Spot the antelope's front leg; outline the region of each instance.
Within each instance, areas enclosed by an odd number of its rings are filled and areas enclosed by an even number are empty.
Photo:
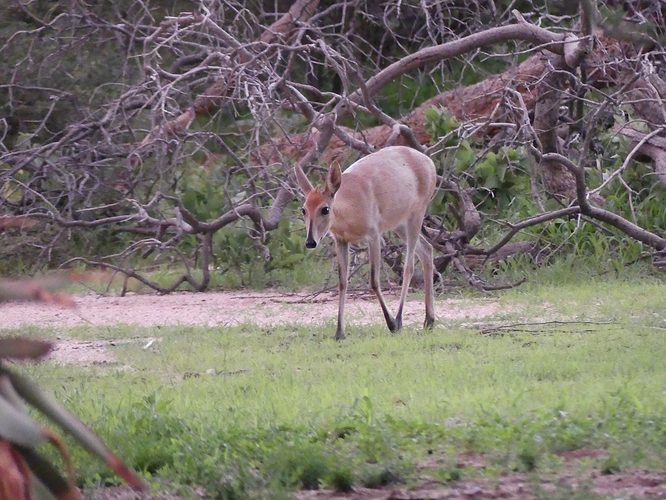
[[[346,293],[348,281],[349,253],[349,247],[348,243],[336,240],[336,251],[338,264],[339,286],[339,306],[337,330],[335,335],[336,340],[341,340],[345,338],[344,312],[346,299]]]

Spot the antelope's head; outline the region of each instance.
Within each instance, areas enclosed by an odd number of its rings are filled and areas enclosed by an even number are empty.
[[[341,183],[341,168],[336,164],[329,169],[324,188],[313,187],[299,166],[295,166],[296,177],[300,188],[306,198],[302,211],[305,218],[305,223],[307,230],[307,237],[304,245],[309,249],[314,249],[331,228],[332,222],[332,207],[335,194],[339,190]]]

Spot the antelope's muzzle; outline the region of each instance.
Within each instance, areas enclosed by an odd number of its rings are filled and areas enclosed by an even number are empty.
[[[313,223],[311,220],[310,223],[307,233],[307,235],[305,243],[306,248],[311,249],[312,249],[316,248],[317,244],[317,243],[312,236],[313,230]]]

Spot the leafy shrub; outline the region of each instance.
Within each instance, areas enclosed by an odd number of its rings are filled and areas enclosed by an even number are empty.
[[[462,186],[473,188],[473,201],[482,216],[482,226],[473,243],[483,247],[489,247],[501,239],[506,233],[505,223],[515,223],[540,212],[530,187],[530,169],[524,146],[514,148],[504,145],[489,148],[484,140],[466,136],[457,120],[445,111],[432,108],[426,111],[427,130],[435,140],[442,141],[448,152],[439,161],[438,172],[443,175],[456,177]],[[548,263],[557,258],[567,260],[573,256],[584,259],[600,272],[617,271],[628,263],[637,261],[646,250],[641,243],[632,240],[616,230],[592,223],[578,216],[565,216],[523,230],[513,238],[535,242],[542,248],[548,248]],[[641,227],[654,228],[666,226],[666,207],[662,202],[664,188],[648,166],[639,162],[632,162],[623,174],[605,185],[600,193],[604,198],[604,208],[634,222]],[[598,188],[622,165],[627,155],[628,142],[610,131],[601,134],[600,154],[595,167],[586,169],[586,176],[590,189]],[[435,214],[446,213],[448,205],[454,203],[454,197],[440,191],[431,204],[431,212]],[[546,211],[555,211],[563,206],[555,200],[545,198],[542,202]]]

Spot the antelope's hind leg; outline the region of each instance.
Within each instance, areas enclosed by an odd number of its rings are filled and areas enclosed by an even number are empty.
[[[381,236],[368,237],[368,249],[370,265],[370,281],[371,287],[375,294],[379,302],[387,324],[388,329],[392,332],[398,331],[402,325],[401,318],[394,319],[387,307],[381,291],[380,282],[381,258]]]
[[[408,223],[408,225],[401,227],[395,229],[396,234],[401,238],[406,245],[404,266],[403,268],[402,283],[399,306],[396,315],[396,321],[402,325],[402,319],[404,306],[413,275],[414,269],[414,257],[419,235],[420,226],[416,229],[412,223]]]
[[[432,328],[435,320],[434,307],[434,292],[433,277],[434,273],[433,254],[433,248],[423,235],[420,235],[416,246],[416,254],[421,263],[423,268],[425,289],[425,315],[424,328]]]
[[[396,317],[396,321],[402,323],[402,314],[408,291],[413,276],[414,268],[414,259],[415,253],[418,258],[423,268],[425,289],[425,313],[424,328],[432,328],[435,319],[434,310],[434,297],[433,274],[434,270],[433,257],[433,249],[430,244],[420,232],[421,222],[424,217],[419,217],[418,224],[414,223],[407,226],[396,229],[396,233],[406,243],[405,262],[403,272],[403,280],[399,307]]]

